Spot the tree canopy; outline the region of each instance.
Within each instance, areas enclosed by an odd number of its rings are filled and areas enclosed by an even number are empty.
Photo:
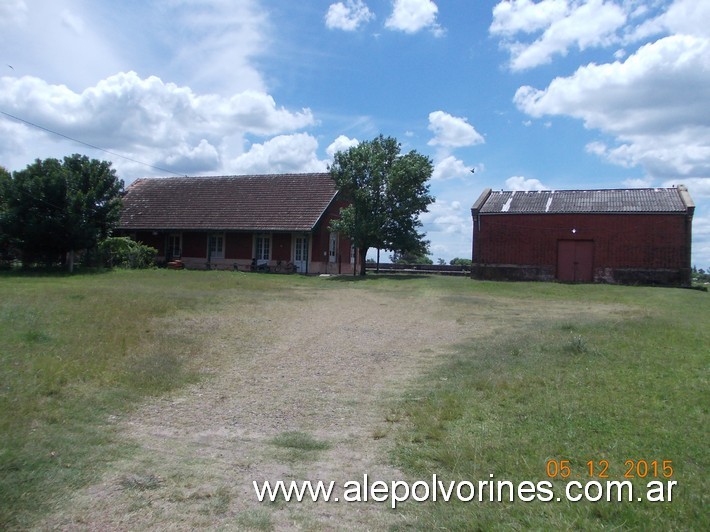
[[[418,255],[427,254],[428,242],[419,230],[422,226],[419,216],[435,198],[429,194],[429,182],[433,169],[431,160],[415,151],[401,155],[401,146],[396,139],[380,135],[371,141],[365,141],[345,151],[336,153],[330,171],[343,198],[351,203],[340,211],[340,219],[331,222],[331,230],[347,235],[361,254],[361,274],[365,275],[365,257],[370,248],[386,249],[401,254],[406,253]]]
[[[427,254],[419,254],[407,252],[402,253],[398,252],[395,252],[389,256],[390,260],[393,264],[413,265],[411,264],[424,265],[433,265],[433,260],[429,258]]]
[[[20,251],[25,264],[41,261],[48,264],[60,261],[64,262],[67,253],[84,249],[94,249],[100,240],[107,237],[119,219],[121,206],[120,195],[123,189],[123,183],[117,176],[110,163],[75,154],[60,161],[56,159],[37,160],[25,169],[11,174],[0,171],[0,241]]]

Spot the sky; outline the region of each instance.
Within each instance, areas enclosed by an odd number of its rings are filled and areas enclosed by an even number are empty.
[[[111,162],[126,186],[138,178],[180,175],[225,175],[327,171],[335,153],[381,134],[397,138],[404,152],[414,150],[431,158],[434,165],[430,191],[437,199],[421,217],[434,259],[471,258],[471,206],[485,188],[519,190],[687,186],[697,206],[693,226],[693,264],[710,270],[710,2],[697,0],[312,0],[299,2],[271,0],[0,0],[0,165],[15,172],[36,160],[79,153]]]

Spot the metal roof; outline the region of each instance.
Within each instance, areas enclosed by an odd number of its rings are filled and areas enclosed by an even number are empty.
[[[479,214],[494,214],[517,213],[521,214],[560,213],[684,213],[694,206],[686,188],[681,186],[677,188],[613,189],[587,190],[504,191],[493,191],[486,189],[472,209]]]
[[[329,173],[312,173],[308,174],[288,174],[206,177],[154,178],[139,179],[127,188],[124,198],[119,228],[126,230],[150,229],[185,230],[303,231],[311,231],[338,193],[335,183]]]

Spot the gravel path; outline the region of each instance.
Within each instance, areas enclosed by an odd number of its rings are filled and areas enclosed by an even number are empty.
[[[127,418],[115,421],[122,436],[137,447],[130,459],[115,463],[98,484],[77,493],[69,504],[48,519],[41,528],[76,530],[188,530],[205,527],[223,530],[379,530],[400,522],[402,518],[382,503],[258,502],[251,481],[334,480],[339,487],[349,480],[376,479],[388,481],[407,478],[389,465],[392,424],[390,399],[400,397],[411,380],[451,352],[451,346],[466,339],[507,327],[504,316],[518,320],[540,320],[538,309],[466,295],[458,296],[358,289],[346,284],[341,288],[311,291],[253,303],[219,307],[211,315],[185,316],[177,326],[190,328],[198,338],[207,338],[205,359],[216,361],[209,377],[177,394],[148,403]],[[327,451],[300,451],[274,446],[273,437],[293,430],[329,444]],[[574,309],[546,307],[546,317],[569,315]]]

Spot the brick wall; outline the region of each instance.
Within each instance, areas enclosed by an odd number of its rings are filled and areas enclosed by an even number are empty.
[[[684,284],[682,272],[690,268],[688,219],[685,214],[501,214],[497,215],[482,215],[474,219],[473,260],[481,276],[492,278],[505,273],[491,271],[491,265],[506,266],[511,272],[519,271],[524,279],[534,275],[535,268],[545,272],[545,278],[557,269],[558,241],[563,240],[582,240],[594,242],[593,266],[595,281],[618,282],[632,282],[635,278],[642,282],[653,282],[654,271],[665,271],[658,279],[658,284]],[[664,279],[677,279],[668,283]]]

